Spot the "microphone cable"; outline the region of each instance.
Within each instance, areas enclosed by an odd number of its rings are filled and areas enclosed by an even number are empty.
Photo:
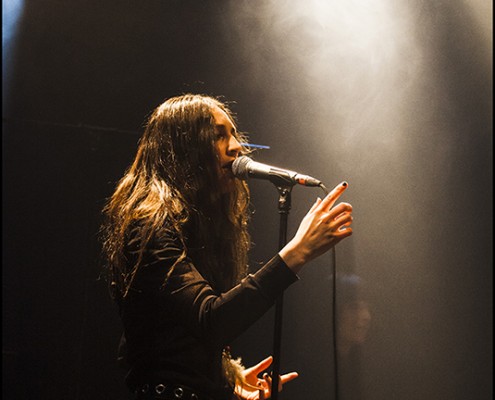
[[[331,257],[332,293],[332,326],[333,352],[334,374],[334,400],[339,400],[339,388],[338,365],[337,340],[337,331],[336,326],[337,322],[336,315],[336,279],[337,281],[336,272],[336,252],[335,246],[331,248]],[[329,191],[322,182],[319,186],[324,192],[327,196],[329,193]]]

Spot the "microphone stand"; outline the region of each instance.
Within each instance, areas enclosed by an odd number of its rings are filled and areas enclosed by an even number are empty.
[[[271,396],[272,400],[278,400],[279,391],[278,393],[280,370],[281,338],[282,334],[283,301],[283,294],[281,294],[275,304],[275,317],[273,351],[272,385],[272,392]],[[291,206],[291,193],[293,185],[276,186],[279,193],[278,207],[278,211],[280,215],[279,242],[279,251],[287,244],[287,235],[288,217]]]

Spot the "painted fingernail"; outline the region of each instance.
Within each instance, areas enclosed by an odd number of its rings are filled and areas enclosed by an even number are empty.
[[[348,183],[344,181],[342,184],[343,187],[347,187]]]

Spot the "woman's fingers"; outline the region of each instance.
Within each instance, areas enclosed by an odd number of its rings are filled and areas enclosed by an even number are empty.
[[[292,373],[285,374],[280,377],[280,381],[283,385],[284,384],[298,377],[298,373],[296,372],[290,372]]]
[[[335,207],[322,218],[322,222],[328,225],[332,234],[340,232],[351,224],[353,220],[352,211],[352,206],[347,203],[341,203]]]
[[[322,201],[322,199],[318,197],[315,203],[313,204],[308,213],[310,213],[314,211]]]
[[[269,367],[271,364],[273,360],[273,358],[272,356],[268,356],[268,357],[261,361],[257,364],[253,366],[248,369],[249,373],[253,373],[256,375],[258,374]]]
[[[346,189],[348,187],[348,183],[344,181],[338,185],[323,199],[319,205],[318,209],[323,210],[321,211],[326,211],[330,210],[336,201]]]
[[[342,202],[330,210],[324,213],[325,215],[322,221],[326,221],[335,220],[343,214],[348,214],[352,213],[352,205],[348,203],[344,202]]]
[[[263,378],[267,384],[269,391],[270,395],[271,394],[272,386],[272,381],[271,377],[268,373],[264,373],[263,376]],[[280,390],[280,383],[279,385],[279,392]]]
[[[284,384],[298,377],[298,373],[296,372],[292,372],[279,376],[278,387],[278,392],[282,391],[283,387]],[[272,387],[272,377],[267,373],[263,373],[263,378],[266,383],[269,390],[269,393],[271,393]]]
[[[246,385],[239,384],[236,388],[236,394],[239,398],[247,400],[263,400],[271,397],[272,389],[272,379],[268,372],[264,372],[261,378],[257,377],[273,363],[273,357],[269,356],[257,364],[249,368],[244,370],[243,374],[246,381]],[[298,376],[298,372],[292,372],[279,376],[279,391],[282,390],[283,384],[292,380]]]

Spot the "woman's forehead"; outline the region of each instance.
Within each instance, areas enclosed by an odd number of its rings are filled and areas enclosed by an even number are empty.
[[[226,112],[220,108],[216,106],[212,108],[212,114],[214,118],[216,127],[217,126],[223,126],[227,128],[228,128],[228,130],[234,129],[235,131],[235,124]]]

